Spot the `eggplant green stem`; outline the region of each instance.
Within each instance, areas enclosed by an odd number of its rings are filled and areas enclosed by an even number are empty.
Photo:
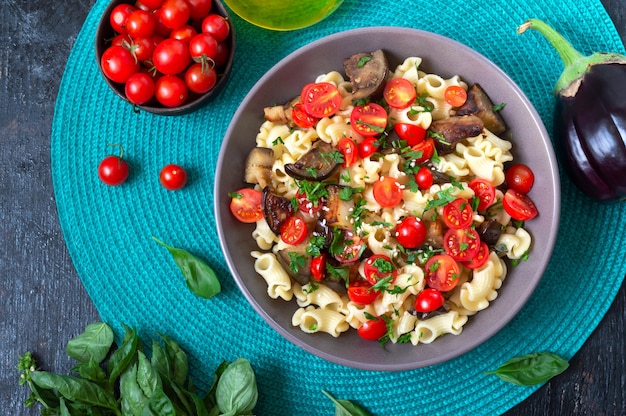
[[[564,65],[564,69],[555,86],[555,92],[568,96],[575,95],[582,78],[594,64],[609,63],[626,63],[626,59],[623,55],[612,53],[595,53],[589,56],[585,56],[579,52],[560,34],[554,29],[546,23],[538,19],[530,19],[518,27],[517,33],[522,34],[528,29],[534,29],[544,36],[558,53]]]

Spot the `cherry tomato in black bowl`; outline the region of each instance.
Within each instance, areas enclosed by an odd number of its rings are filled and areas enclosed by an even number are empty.
[[[115,94],[130,104],[129,108],[161,115],[179,115],[194,111],[211,102],[224,86],[232,67],[235,48],[235,38],[228,12],[219,0],[197,0],[193,2],[182,0],[171,0],[151,3],[154,8],[142,2],[141,8],[129,0],[113,0],[106,8],[98,25],[95,41],[95,55],[102,77]],[[190,47],[190,42],[181,39],[181,33],[188,33],[190,39],[197,36],[212,42],[205,42],[201,55]],[[186,75],[197,62],[202,66],[200,72],[195,66],[191,75]],[[152,83],[146,81],[145,77],[134,74],[146,74],[152,77]]]

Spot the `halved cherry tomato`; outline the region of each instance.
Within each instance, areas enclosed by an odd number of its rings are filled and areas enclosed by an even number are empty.
[[[506,182],[509,188],[511,188],[519,192],[524,194],[528,193],[531,189],[534,183],[534,174],[530,168],[526,165],[522,164],[516,164],[509,167],[506,172],[505,175]]]
[[[433,183],[433,175],[431,170],[425,166],[422,166],[414,176],[419,189],[424,190],[430,189]]]
[[[434,142],[432,138],[426,138],[421,142],[416,145],[412,146],[412,151],[417,152],[421,152],[421,156],[415,159],[417,163],[421,163],[426,161],[433,157],[435,147]]]
[[[261,206],[262,194],[261,192],[251,188],[242,188],[237,191],[230,194],[231,198],[230,208],[231,212],[235,217],[238,220],[245,223],[253,223],[258,221],[263,218],[263,211]]]
[[[396,229],[395,236],[399,244],[406,248],[416,248],[423,244],[426,238],[427,232],[427,228],[423,222],[415,217],[411,216],[405,218],[396,225]]]
[[[478,233],[472,229],[449,229],[444,235],[444,251],[454,259],[458,261],[468,261],[478,254],[481,243]]]
[[[364,280],[355,280],[350,283],[347,290],[349,299],[353,302],[363,305],[371,304],[380,296],[381,292],[373,289],[371,284]]]
[[[358,153],[361,158],[366,158],[370,156],[375,153],[378,149],[378,139],[374,137],[366,137],[358,146]]]
[[[383,93],[384,98],[389,106],[394,108],[403,109],[408,107],[413,103],[416,98],[416,90],[414,85],[407,78],[392,78],[385,86]]]
[[[303,103],[295,103],[292,108],[292,118],[294,122],[298,127],[305,128],[309,128],[315,126],[318,121],[318,119],[308,114],[305,109]]]
[[[503,205],[507,213],[515,220],[524,221],[534,218],[538,215],[538,211],[533,201],[528,196],[513,189],[508,189],[503,198]]]
[[[301,243],[305,240],[308,230],[305,221],[301,218],[297,216],[291,216],[285,221],[281,227],[280,232],[281,240],[286,243],[292,245],[296,245]]]
[[[374,285],[384,278],[392,277],[390,283],[394,280],[397,275],[397,269],[388,256],[381,254],[374,254],[365,260],[363,271],[364,277],[370,284]]]
[[[341,251],[339,252],[333,253],[336,260],[342,263],[353,263],[359,260],[364,251],[365,251],[366,245],[365,241],[355,234],[352,230],[345,229],[332,232],[334,233],[336,239],[338,232],[342,234],[340,237],[341,241]]]
[[[450,256],[446,254],[439,254],[430,258],[424,267],[425,275],[425,281],[429,287],[444,292],[451,290],[457,285],[460,274],[460,268],[457,262]]]
[[[373,196],[377,203],[383,207],[388,208],[396,207],[402,200],[402,188],[397,179],[391,176],[381,177],[381,178],[373,184]]]
[[[307,84],[303,89],[301,95],[301,99],[305,109],[308,114],[317,118],[330,117],[336,113],[339,109],[342,101],[342,95],[334,84],[326,82],[321,82],[319,83]]]
[[[365,321],[358,329],[357,332],[363,339],[374,341],[379,339],[384,336],[387,332],[387,326],[386,322],[382,317],[378,317],[378,318]]]
[[[375,103],[368,103],[361,106],[355,106],[351,113],[350,121],[352,129],[363,136],[376,136],[383,133],[387,125],[387,112],[383,107]]]
[[[460,197],[445,205],[443,209],[443,220],[447,227],[454,229],[467,229],[472,223],[474,213],[470,204],[465,198],[460,198]]]
[[[460,107],[466,102],[467,98],[467,93],[465,89],[460,86],[452,85],[447,87],[444,93],[444,97],[447,103],[454,107]]]
[[[295,196],[299,211],[307,213],[312,215],[320,211],[323,207],[323,203],[319,198],[317,201],[313,202],[307,198],[306,194],[299,190],[298,189]]]
[[[418,125],[411,124],[405,123],[398,123],[394,125],[394,130],[402,140],[405,140],[410,147],[414,146],[424,141],[425,137],[426,139],[427,130]]]
[[[346,137],[340,139],[337,145],[338,149],[342,154],[344,159],[343,167],[348,167],[354,164],[358,159],[359,154],[357,146],[354,141]]]
[[[482,242],[479,249],[478,253],[468,260],[463,262],[463,265],[467,267],[472,269],[476,269],[482,267],[486,263],[490,253],[489,248],[486,243]]]
[[[479,211],[483,211],[493,204],[495,200],[496,192],[495,188],[492,183],[484,179],[476,178],[469,183],[469,187],[474,191],[476,197],[479,198],[478,209]]]
[[[443,294],[439,290],[431,288],[426,288],[417,295],[415,300],[414,307],[417,312],[425,313],[434,311],[438,309],[443,305],[445,300]]]
[[[323,253],[316,257],[311,260],[310,267],[311,276],[316,280],[321,281],[324,279],[326,268],[326,255],[327,254]]]

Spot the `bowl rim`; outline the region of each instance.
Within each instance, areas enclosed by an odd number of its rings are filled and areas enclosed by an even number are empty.
[[[256,312],[262,317],[264,321],[291,343],[314,355],[334,363],[364,370],[387,371],[399,371],[415,369],[441,363],[457,357],[479,346],[497,333],[516,316],[531,296],[544,274],[555,246],[559,224],[561,204],[560,198],[561,190],[556,157],[550,141],[550,137],[536,109],[518,85],[500,68],[479,52],[453,39],[434,33],[412,28],[392,26],[373,26],[343,31],[323,37],[298,48],[280,60],[258,80],[245,96],[232,118],[224,137],[216,165],[214,189],[214,206],[217,230],[221,249],[231,273],[243,295]],[[549,173],[545,185],[551,188],[552,194],[546,196],[544,202],[549,211],[544,214],[545,221],[549,222],[546,239],[542,242],[543,251],[535,254],[535,241],[533,237],[533,268],[536,278],[529,284],[525,285],[525,292],[520,296],[516,296],[507,313],[499,318],[487,331],[483,331],[458,347],[435,356],[416,361],[379,363],[366,362],[355,357],[339,357],[316,343],[310,338],[304,341],[292,331],[280,325],[270,313],[259,305],[254,295],[245,284],[237,268],[237,261],[227,247],[228,231],[224,221],[233,221],[226,218],[229,214],[227,193],[234,190],[225,189],[221,179],[221,173],[227,164],[232,165],[233,161],[226,156],[234,132],[240,119],[248,109],[250,101],[274,76],[298,58],[324,45],[351,38],[378,36],[382,33],[386,38],[405,36],[429,40],[452,47],[462,55],[471,55],[490,71],[491,76],[496,77],[510,89],[510,94],[520,99],[518,105],[527,111],[529,117],[540,136],[539,142],[542,146],[548,163],[542,169]],[[471,316],[462,333],[456,336],[446,335],[450,337],[461,337],[478,318]],[[268,103],[279,102],[287,97],[269,97]],[[409,347],[417,349],[438,344],[434,342],[430,344],[420,344]],[[506,280],[498,293],[498,298],[506,287]],[[392,348],[396,350],[402,344],[392,344]],[[463,74],[459,73],[462,79],[471,82]],[[315,336],[325,336],[328,334],[309,334]],[[507,280],[512,272],[507,271]],[[265,292],[259,295],[268,297]],[[479,316],[490,309],[486,308]],[[330,71],[337,68],[326,68]]]
[[[124,94],[119,91],[121,85],[112,81],[105,76],[102,70],[100,61],[105,49],[106,38],[105,35],[114,31],[109,22],[109,17],[112,11],[117,5],[124,4],[132,4],[131,0],[112,0],[106,7],[99,19],[94,38],[94,55],[99,74],[114,94],[135,108],[141,110],[154,114],[168,116],[188,114],[203,107],[215,98],[226,85],[233,66],[236,47],[235,34],[231,18],[229,12],[220,0],[214,0],[210,13],[215,11],[227,19],[230,25],[230,32],[227,41],[230,51],[229,56],[226,63],[217,75],[216,83],[212,89],[204,94],[198,95],[192,100],[187,102],[180,106],[174,107],[157,106],[144,104],[138,105],[131,103]]]

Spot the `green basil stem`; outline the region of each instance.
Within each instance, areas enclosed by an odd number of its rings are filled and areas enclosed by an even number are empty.
[[[206,299],[213,297],[221,291],[221,286],[214,270],[201,260],[185,250],[172,247],[166,244],[153,236],[154,241],[168,249],[186,280],[187,285],[190,290],[197,295]]]

